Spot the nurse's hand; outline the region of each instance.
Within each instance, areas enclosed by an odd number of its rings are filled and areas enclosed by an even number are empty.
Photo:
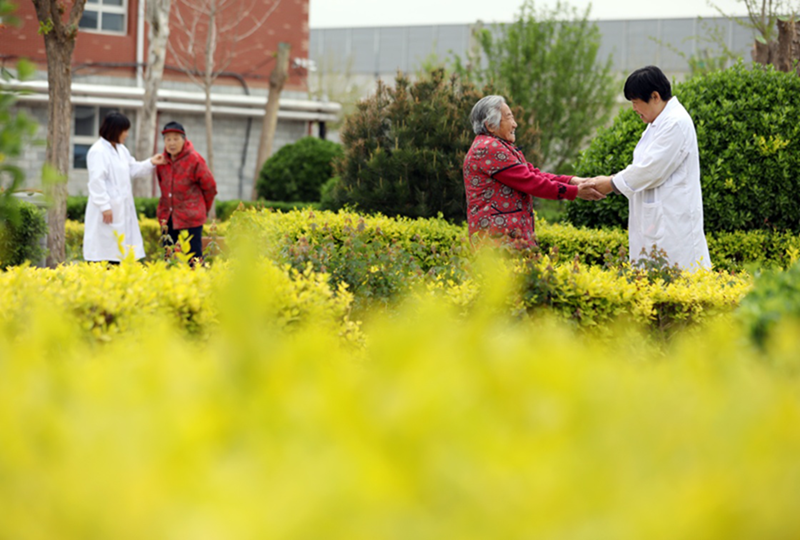
[[[113,215],[112,210],[109,209],[102,212],[103,222],[103,223],[107,224],[111,224],[113,221]]]
[[[597,190],[605,195],[610,194],[613,190],[610,176],[598,176],[593,179],[595,182]]]
[[[163,165],[167,163],[165,158],[163,154],[156,154],[150,158],[151,163],[156,166]]]

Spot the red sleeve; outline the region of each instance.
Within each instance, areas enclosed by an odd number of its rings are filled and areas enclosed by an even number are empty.
[[[539,198],[554,200],[568,199],[573,200],[577,197],[578,187],[568,184],[572,177],[555,175],[538,170],[529,163],[521,163],[493,174],[494,179],[512,188]]]
[[[200,159],[195,170],[195,179],[199,186],[204,198],[207,212],[211,209],[217,191],[216,182],[207,165],[203,159]]]

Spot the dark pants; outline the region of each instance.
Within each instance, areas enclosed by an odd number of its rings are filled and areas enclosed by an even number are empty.
[[[177,230],[173,228],[171,216],[167,223],[168,229],[168,233],[174,244],[177,245],[179,233],[183,230],[186,230],[191,238],[190,241],[190,252],[193,253],[192,257],[202,258],[203,255],[202,250],[202,237],[203,225],[191,228]]]

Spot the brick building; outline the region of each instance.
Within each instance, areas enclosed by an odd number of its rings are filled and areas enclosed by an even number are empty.
[[[219,35],[219,54],[224,71],[212,89],[214,164],[220,199],[247,198],[251,189],[270,74],[275,64],[274,55],[280,41],[291,44],[290,77],[281,96],[278,125],[273,151],[306,135],[316,135],[320,125],[336,119],[340,109],[338,104],[315,101],[308,99],[306,63],[309,49],[308,0],[238,0],[228,3],[230,10],[219,15],[218,26],[237,20],[236,30]],[[134,152],[138,113],[142,108],[143,84],[143,66],[147,52],[147,36],[143,0],[88,0],[80,23],[73,61],[73,116],[69,188],[70,194],[86,194],[87,176],[85,158],[89,146],[96,140],[100,121],[109,110],[118,109],[130,118],[133,125],[127,146]],[[190,0],[174,0],[170,24],[170,45],[158,101],[158,126],[173,120],[184,124],[188,136],[201,154],[206,154],[205,110],[204,93],[181,69],[179,40],[185,40],[191,31],[193,12]],[[18,106],[28,111],[40,124],[39,136],[44,139],[47,133],[47,85],[44,40],[38,33],[39,26],[32,2],[21,2],[17,10],[20,26],[0,28],[0,63],[10,68],[18,58],[24,57],[36,63],[39,69],[35,80],[23,84],[30,92],[22,97]],[[26,171],[28,187],[37,187],[45,153],[44,145],[27,148],[21,164]],[[194,36],[204,43],[204,24],[201,20]],[[264,24],[255,30],[254,26],[273,8]],[[154,152],[163,148],[158,135]],[[242,13],[243,6],[253,9]]]

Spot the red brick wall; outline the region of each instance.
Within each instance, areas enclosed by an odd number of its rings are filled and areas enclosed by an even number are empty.
[[[235,43],[233,59],[225,70],[241,74],[251,86],[267,86],[269,76],[274,66],[273,56],[279,42],[284,41],[291,44],[291,57],[307,58],[309,37],[308,20],[309,0],[281,0],[279,5],[262,27],[250,36]],[[127,34],[123,36],[103,34],[81,31],[78,37],[73,62],[74,67],[91,63],[136,63],[136,39],[138,0],[128,0]],[[38,23],[33,5],[30,1],[19,1],[17,15],[21,23],[19,27],[0,28],[0,55],[7,57],[24,56],[44,66],[46,61],[43,38],[38,35]],[[294,69],[290,68],[291,76],[286,89],[306,90],[306,73],[300,69]],[[178,26],[177,18],[173,15],[171,26],[172,39],[178,39],[182,31]],[[231,9],[220,16],[220,24],[227,24],[238,15]],[[249,31],[253,24],[243,20],[236,31],[236,35],[241,35]],[[230,47],[233,42],[229,34],[220,37],[221,48]],[[263,10],[275,0],[254,0]],[[173,66],[179,65],[173,55],[168,55],[167,64]],[[136,70],[128,68],[117,71],[130,77]],[[95,72],[110,73],[116,71],[105,68],[91,68]],[[173,79],[182,77],[171,71],[167,71],[164,76]],[[249,4],[249,0],[234,0],[233,5]],[[182,8],[178,0],[173,0],[173,10]],[[200,29],[199,42],[204,43],[204,30]],[[83,66],[77,73],[86,73],[89,68]],[[220,79],[220,83],[225,84],[230,80]],[[220,52],[217,58],[229,55]],[[188,16],[184,6],[183,13]]]

